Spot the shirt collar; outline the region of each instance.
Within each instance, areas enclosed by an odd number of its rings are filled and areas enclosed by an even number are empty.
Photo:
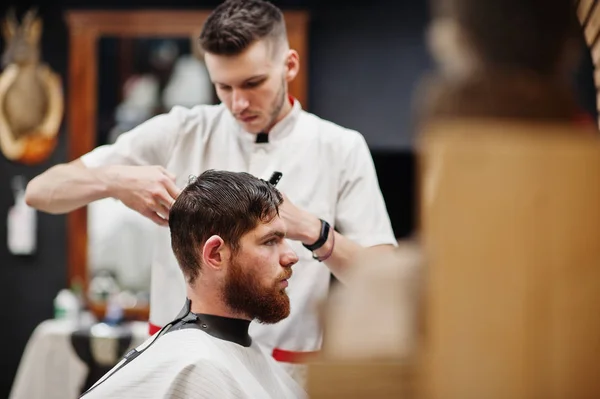
[[[292,108],[285,117],[275,124],[269,132],[269,143],[273,143],[278,141],[290,134],[292,131],[291,127],[294,126],[302,110],[302,106],[298,100],[290,96],[289,98],[292,103]],[[238,134],[243,141],[248,143],[255,144],[257,135],[255,134],[244,131],[234,118],[230,115],[237,128]]]

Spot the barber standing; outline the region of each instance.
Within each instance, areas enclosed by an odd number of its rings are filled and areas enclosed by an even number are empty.
[[[166,226],[170,207],[190,176],[212,169],[248,172],[266,180],[276,169],[284,174],[278,187],[285,195],[280,214],[286,223],[287,235],[299,259],[288,289],[292,311],[288,318],[274,325],[252,324],[250,334],[294,375],[294,365],[303,355],[320,349],[322,331],[316,311],[316,304],[327,297],[331,272],[343,282],[345,269],[361,248],[375,246],[393,246],[395,239],[368,148],[362,135],[306,112],[298,101],[288,95],[288,83],[296,77],[299,69],[299,55],[289,45],[282,12],[269,2],[260,0],[228,0],[216,8],[205,22],[200,38],[207,68],[221,103],[217,105],[199,105],[189,109],[177,106],[168,113],[156,116],[121,136],[114,144],[99,147],[71,163],[54,166],[32,180],[27,187],[26,200],[29,205],[50,213],[67,213],[98,199],[113,197],[161,226]],[[169,230],[164,227],[150,246],[153,250],[150,314],[150,332],[154,333],[177,314],[185,300],[185,282],[171,249]]]

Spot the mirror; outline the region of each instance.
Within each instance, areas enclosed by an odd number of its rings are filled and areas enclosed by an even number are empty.
[[[155,115],[169,110],[175,105],[191,106],[202,103],[214,103],[218,101],[201,58],[194,44],[210,11],[206,10],[164,11],[68,11],[66,17],[70,39],[70,61],[68,87],[68,147],[69,160],[74,160],[100,145],[112,142],[122,133]],[[70,286],[76,283],[82,286],[88,307],[99,318],[104,318],[107,300],[116,292],[121,292],[119,298],[124,306],[125,318],[147,320],[150,279],[151,239],[154,230],[160,228],[114,199],[104,199],[70,213],[68,217],[68,273]],[[308,15],[303,11],[284,11],[290,45],[300,53],[301,72],[290,85],[290,92],[307,110],[307,37]]]
[[[213,104],[218,100],[203,60],[192,51],[193,45],[189,37],[146,37],[124,38],[113,36],[100,37],[97,48],[98,60],[98,89],[95,146],[114,143],[119,136],[154,116],[169,111],[176,105],[190,107],[199,104]],[[105,302],[113,295],[119,294],[119,299],[129,307],[148,306],[152,252],[147,248],[151,245],[156,227],[154,223],[111,198],[92,202],[87,208],[88,248],[88,274],[90,281],[88,296],[94,302]]]
[[[191,50],[194,45],[190,37],[147,37],[121,38],[113,36],[100,37],[98,43],[98,85],[96,146],[113,142],[119,134],[132,128],[155,115],[169,111],[175,105],[191,107],[197,104],[216,103],[218,100],[201,57]]]

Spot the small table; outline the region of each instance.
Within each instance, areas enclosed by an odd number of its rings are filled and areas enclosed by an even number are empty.
[[[57,320],[51,319],[41,323],[35,329],[26,346],[17,371],[9,399],[75,399],[80,397],[81,391],[88,383],[90,368],[77,352],[73,345],[75,335],[81,342],[81,336],[96,334],[98,328],[106,332],[108,329],[102,326],[87,324],[82,325],[70,320]],[[148,338],[148,322],[130,322],[123,325],[124,330],[130,335],[130,348],[140,345]],[[107,354],[111,345],[111,337],[100,339],[100,345],[95,344],[96,355],[100,355],[101,361],[107,367],[114,366],[106,363],[115,355]],[[117,357],[115,364],[119,361]]]

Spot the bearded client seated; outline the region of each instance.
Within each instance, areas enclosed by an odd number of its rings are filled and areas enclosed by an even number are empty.
[[[299,260],[285,240],[286,227],[277,210],[283,198],[275,186],[248,174],[208,170],[194,180],[180,193],[169,214],[172,248],[187,281],[187,301],[179,316],[140,346],[131,352],[85,394],[85,398],[220,398],[225,397],[248,398],[298,398],[307,396],[303,390],[270,355],[264,352],[248,335],[250,322],[275,323],[289,316],[290,302],[285,290],[294,264]]]

